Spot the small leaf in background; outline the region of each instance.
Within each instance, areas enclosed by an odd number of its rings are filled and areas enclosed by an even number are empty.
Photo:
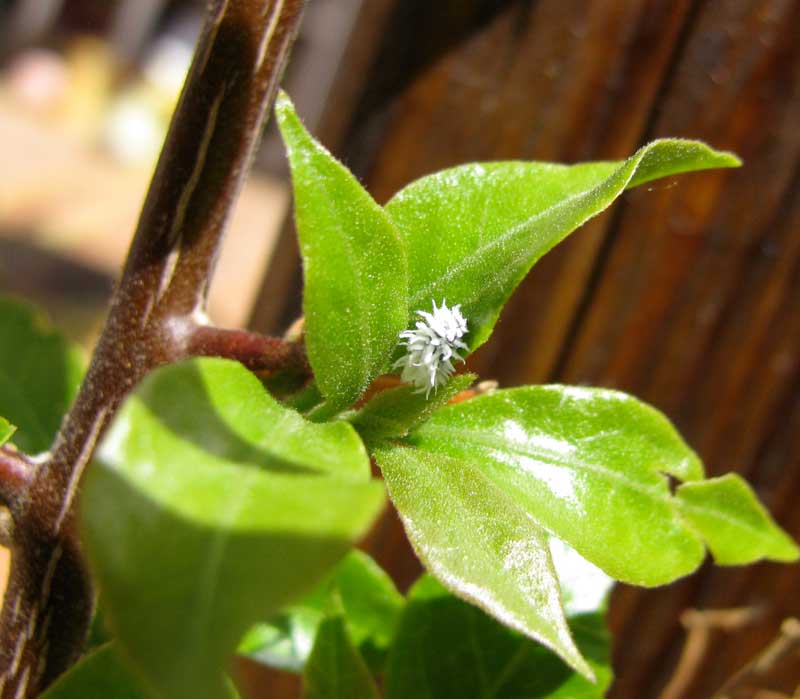
[[[305,332],[307,352],[319,388],[334,408],[343,408],[355,401],[374,378],[385,370],[408,318],[408,279],[406,246],[388,215],[372,199],[347,169],[332,157],[304,128],[287,96],[281,93],[276,103],[277,120],[287,149],[294,189],[296,221],[304,268],[304,296]]]
[[[303,680],[305,699],[380,699],[379,692],[370,672],[349,634],[343,611],[334,596],[328,612],[320,624],[312,650],[305,668]]]
[[[248,627],[308,593],[366,531],[385,502],[382,484],[372,481],[364,448],[351,426],[343,422],[315,426],[271,398],[254,376],[238,363],[219,359],[201,359],[161,368],[147,377],[124,403],[85,476],[81,501],[83,540],[104,600],[108,621],[119,645],[152,686],[171,699],[218,699],[230,692],[223,671],[226,660]]]
[[[455,375],[449,382],[429,397],[413,386],[405,385],[383,391],[375,396],[362,408],[350,417],[350,421],[365,441],[372,443],[393,438],[402,437],[429,418],[434,412],[445,405],[460,392],[467,389],[477,379],[475,374]]]
[[[703,475],[702,463],[661,413],[628,395],[616,391],[556,385],[512,388],[441,409],[407,439],[416,448],[437,456],[446,455],[474,468],[471,472],[492,483],[545,530],[562,539],[613,578],[636,584],[655,585],[667,583],[696,569],[704,555],[702,536],[723,537],[710,526],[701,526],[680,508],[671,494],[665,473],[690,483],[684,486],[694,519],[704,517],[697,509],[702,496],[716,494],[717,522],[726,514],[749,561],[764,557],[783,560],[797,552],[786,548],[787,538],[762,509],[756,510],[749,504],[756,501],[745,484],[737,479],[725,487],[696,483]]]
[[[333,593],[340,599],[349,635],[374,673],[381,671],[404,601],[390,577],[366,554],[357,550],[349,553],[336,567],[332,574],[315,591],[299,604],[292,606],[269,623],[259,624],[248,633],[239,648],[239,652],[272,667],[298,672],[302,669],[307,659],[330,597]]]
[[[4,418],[0,417],[0,445],[5,444],[9,440],[16,430],[15,426],[10,423]]]
[[[456,595],[480,607],[505,624],[550,647],[575,669],[590,677],[591,670],[573,642],[562,609],[559,585],[548,547],[547,536],[518,503],[487,478],[474,463],[399,445],[375,449],[375,459],[381,468],[391,498],[399,513],[410,541],[424,566]]]
[[[56,331],[52,329],[42,314],[30,305],[7,298],[0,298],[0,413],[18,427],[13,441],[24,452],[35,454],[49,449],[64,416],[75,396],[84,372],[84,362],[81,351],[69,343]]]
[[[596,683],[591,682],[574,671],[545,647],[504,626],[480,610],[453,596],[432,577],[424,574],[410,590],[408,600],[389,659],[385,684],[386,699],[439,699],[443,697],[481,697],[485,699],[556,699],[602,699],[612,679],[609,654],[609,637],[603,619],[603,609],[572,616],[569,621],[575,639],[594,672]]]
[[[115,645],[110,643],[94,650],[82,658],[41,695],[39,699],[157,699],[145,690],[143,684],[121,659]]]
[[[800,552],[794,541],[775,524],[768,512],[759,502],[747,483],[738,475],[731,473],[720,477],[700,482],[683,484],[677,490],[676,500],[682,515],[703,537],[717,563],[727,565],[743,565],[765,557],[777,561],[796,561]]]
[[[661,177],[694,170],[739,166],[739,160],[732,154],[713,150],[702,142],[673,139],[652,142],[623,162],[599,162],[568,166],[537,162],[475,163],[446,170],[415,181],[401,191],[385,206],[408,244],[409,268],[409,311],[429,308],[432,300],[460,304],[469,324],[468,345],[472,351],[488,339],[503,305],[534,263],[571,232],[609,206],[626,189]]]

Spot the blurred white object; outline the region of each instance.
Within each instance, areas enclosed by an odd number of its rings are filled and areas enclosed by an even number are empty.
[[[62,56],[54,51],[42,49],[30,49],[22,52],[12,61],[7,71],[8,86],[13,96],[28,107],[44,110],[52,108],[62,99],[67,88],[68,72]]]
[[[113,156],[125,164],[144,165],[155,161],[165,137],[171,115],[180,93],[192,60],[193,47],[182,38],[167,35],[158,39],[154,44],[145,61],[142,81],[122,92],[113,102],[108,114],[102,140]]]

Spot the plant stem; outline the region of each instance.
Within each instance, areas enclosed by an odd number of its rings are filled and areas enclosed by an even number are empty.
[[[93,609],[93,591],[77,538],[75,503],[81,477],[98,441],[127,393],[148,371],[175,358],[175,328],[203,315],[209,284],[226,221],[243,180],[267,110],[271,107],[299,22],[304,0],[213,0],[182,96],[178,104],[107,319],[75,404],[67,415],[48,459],[38,467],[14,518],[14,542],[9,583],[0,620],[0,698],[8,699],[34,698],[76,659],[84,642]]]
[[[218,356],[236,360],[252,371],[265,371],[288,370],[303,376],[310,376],[311,370],[302,344],[243,330],[237,330],[192,324],[187,330],[184,344],[180,351],[183,356]]]

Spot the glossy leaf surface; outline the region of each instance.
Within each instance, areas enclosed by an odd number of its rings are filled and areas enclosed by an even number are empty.
[[[343,611],[340,607],[325,616],[319,627],[313,648],[304,671],[304,699],[379,699],[378,689],[366,664],[362,658],[349,634]]]
[[[795,561],[800,553],[795,542],[777,526],[745,481],[735,473],[701,482],[685,484],[678,488],[676,500],[682,515],[701,534],[717,563],[728,565],[742,565],[764,558],[779,561]]]
[[[375,396],[361,409],[348,419],[367,442],[377,442],[391,438],[402,437],[429,418],[434,412],[445,405],[460,392],[467,389],[477,378],[474,374],[455,375],[448,383],[426,398],[425,393],[410,385],[405,385],[384,391]]]
[[[664,416],[630,396],[616,391],[555,385],[503,390],[440,410],[408,440],[425,453],[445,455],[472,466],[470,473],[482,487],[495,487],[543,528],[559,537],[614,578],[637,584],[654,585],[666,583],[695,569],[704,557],[704,546],[676,512],[665,473],[687,481],[702,477],[702,464]]]
[[[13,441],[23,451],[33,454],[49,449],[64,415],[74,399],[84,371],[84,363],[81,352],[50,326],[42,314],[30,305],[6,298],[0,298],[0,413],[18,428]]]
[[[432,301],[460,304],[471,328],[466,340],[473,350],[487,340],[505,301],[536,261],[571,232],[609,206],[625,189],[659,178],[693,170],[736,166],[740,163],[733,154],[718,152],[699,142],[675,139],[654,141],[623,162],[599,162],[568,166],[536,162],[503,162],[470,164],[446,170],[413,182],[394,197],[386,207],[408,243],[409,264],[409,310],[428,309]]]
[[[381,509],[384,498],[382,485],[369,480],[369,467],[362,443],[347,423],[315,425],[273,400],[255,377],[237,363],[218,359],[202,359],[162,368],[149,376],[128,398],[100,446],[85,479],[82,500],[83,538],[102,592],[109,624],[125,651],[154,688],[175,699],[218,699],[228,692],[222,668],[247,627],[308,593],[366,530]]]
[[[145,690],[141,682],[122,660],[114,644],[106,644],[85,656],[62,676],[41,695],[40,699],[157,699]]]
[[[455,594],[480,607],[503,623],[552,648],[574,668],[590,677],[591,671],[572,640],[563,613],[558,582],[548,547],[547,536],[518,503],[481,473],[479,466],[441,454],[400,446],[376,449],[375,457],[382,470],[391,498],[397,508],[414,549],[426,568]]]
[[[610,683],[609,637],[604,625],[602,609],[574,616],[569,620],[573,635],[595,674],[596,684],[576,673],[545,647],[507,628],[478,609],[451,595],[432,576],[424,576],[410,589],[408,601],[390,656],[386,680],[386,699],[438,699],[442,697],[480,697],[487,699],[525,698],[602,699]]]
[[[386,369],[389,359],[408,318],[406,246],[388,215],[372,199],[347,169],[332,157],[304,128],[286,95],[281,95],[276,102],[277,120],[287,149],[295,195],[295,214],[305,274],[304,306],[307,353],[318,385],[330,404],[339,408],[348,406],[364,391],[373,378]]]
[[[390,644],[404,601],[390,577],[368,556],[360,551],[356,550],[349,553],[336,567],[332,575],[302,602],[291,607],[267,624],[260,624],[250,631],[238,651],[270,666],[298,672],[305,664],[331,596],[336,595],[340,601],[349,636],[369,665],[376,671],[381,668],[385,654]]]

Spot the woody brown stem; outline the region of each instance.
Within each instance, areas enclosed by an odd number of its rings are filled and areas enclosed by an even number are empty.
[[[37,468],[14,515],[11,574],[0,620],[0,698],[9,699],[33,698],[76,659],[84,641],[92,613],[93,591],[77,540],[75,504],[81,477],[97,443],[127,393],[148,371],[174,358],[175,330],[202,314],[226,220],[243,180],[267,110],[271,107],[298,26],[304,0],[217,0],[212,3],[187,81],[173,120],[139,222],[117,290],[81,390],[58,435],[49,458]]]

